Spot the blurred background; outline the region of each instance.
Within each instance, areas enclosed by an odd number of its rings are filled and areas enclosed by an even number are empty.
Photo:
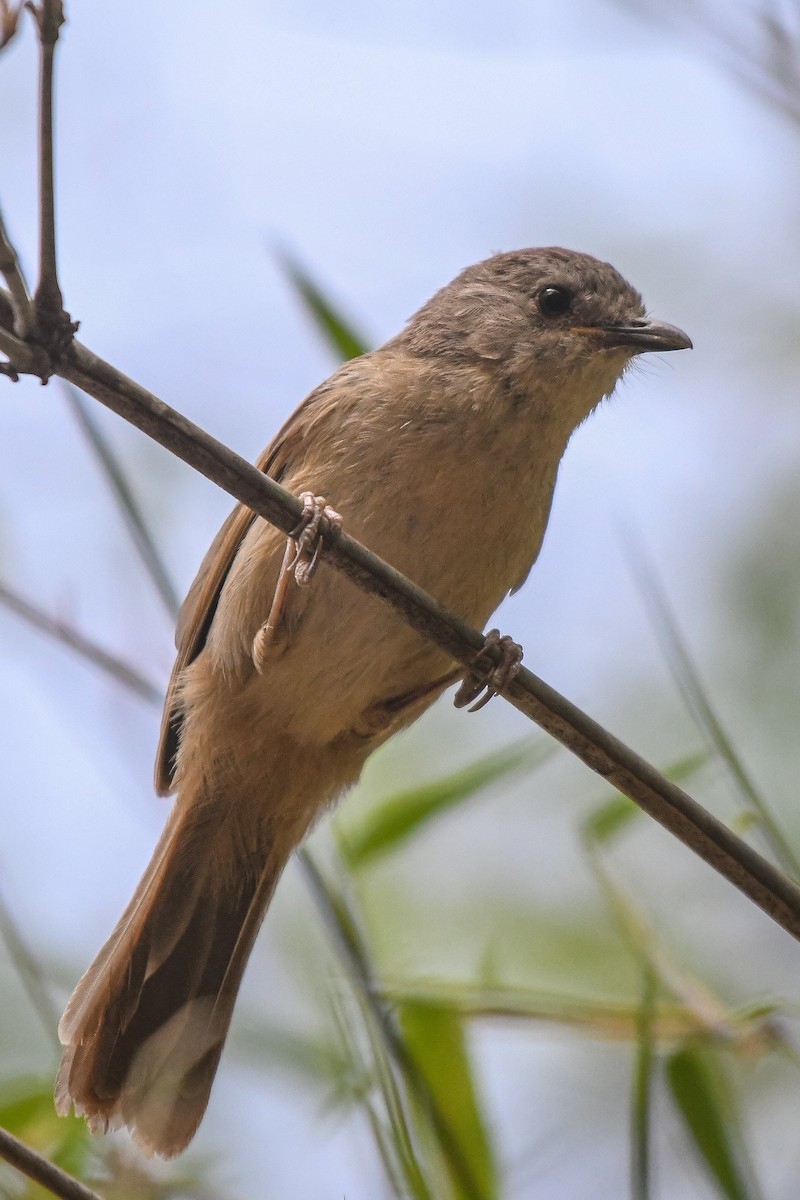
[[[642,291],[650,312],[690,333],[694,352],[644,360],[571,442],[542,555],[525,589],[505,603],[495,622],[525,645],[526,664],[590,713],[790,868],[800,848],[797,715],[800,702],[800,445],[797,212],[800,117],[796,4],[498,1],[375,6],[362,0],[115,5],[71,4],[57,68],[59,252],[65,302],[88,346],[251,460],[336,359],[284,265],[289,255],[368,344],[384,341],[435,290],[470,262],[516,246],[559,244],[607,258]],[[800,950],[783,932],[650,821],[622,818],[605,786],[499,700],[474,717],[454,712],[447,696],[420,724],[379,752],[354,795],[312,835],[312,854],[347,896],[376,977],[421,1055],[450,1039],[458,1066],[434,1081],[480,1160],[481,1197],[796,1196],[800,1163],[796,1124],[800,1085],[793,1042]],[[52,1019],[131,895],[167,811],[150,786],[160,709],[0,606],[3,835],[0,841],[0,1113],[36,1112],[28,1140],[60,1138],[43,1105],[55,1062]],[[386,1165],[386,1100],[363,1002],[301,869],[290,865],[255,951],[206,1119],[188,1156],[170,1169],[143,1163],[120,1134],[97,1171],[182,1195],[293,1197],[426,1195]],[[133,547],[110,490],[59,384],[0,386],[0,580],[51,617],[123,659],[160,690],[172,664],[172,624]],[[101,434],[120,457],[181,595],[231,503],[226,495],[93,403]],[[7,224],[30,276],[36,263],[35,42],[29,21],[0,57],[0,195]],[[435,816],[362,859],[346,850],[381,822],[387,800],[454,777],[463,784],[428,791]],[[413,1103],[408,1119],[435,1198],[461,1194]],[[727,764],[695,717],[694,673],[729,739]],[[784,836],[752,814],[763,799]],[[690,665],[664,624],[667,603]],[[611,832],[592,815],[616,813]]]

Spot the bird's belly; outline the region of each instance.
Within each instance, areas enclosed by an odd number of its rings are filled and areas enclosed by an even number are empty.
[[[446,487],[439,478],[416,490],[383,479],[379,498],[374,494],[368,511],[340,504],[346,530],[466,621],[481,628],[507,593],[524,578],[539,549],[547,520],[556,470],[546,472],[448,471]],[[380,702],[418,689],[444,674],[452,664],[449,658],[414,630],[381,599],[367,595],[323,561],[310,589],[295,637],[265,674],[263,684],[279,701],[299,738],[330,740],[362,723],[364,713]]]

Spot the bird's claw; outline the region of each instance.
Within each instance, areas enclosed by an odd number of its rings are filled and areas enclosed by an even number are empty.
[[[335,529],[342,529],[342,516],[328,505],[324,497],[315,495],[308,490],[299,495],[304,507],[299,524],[289,535],[289,543],[295,545],[295,553],[288,565],[288,570],[293,571],[295,580],[298,586],[308,586],[316,569],[323,543],[323,538],[319,531],[319,525],[323,516]]]
[[[454,697],[454,704],[458,709],[470,706],[468,711],[475,712],[481,709],[497,694],[505,689],[518,672],[523,655],[522,647],[506,635],[500,635],[499,630],[493,628],[485,637],[484,644],[468,668]]]
[[[300,494],[303,510],[299,523],[288,536],[283,560],[267,620],[258,629],[253,639],[251,653],[253,664],[260,675],[263,671],[266,661],[275,647],[277,633],[283,617],[287,599],[287,592],[291,578],[300,587],[308,587],[317,567],[324,539],[319,531],[320,521],[324,516],[335,529],[342,528],[342,519],[339,513],[326,504],[325,498],[307,491]]]

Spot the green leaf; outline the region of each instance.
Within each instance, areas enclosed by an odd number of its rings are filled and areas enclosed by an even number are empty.
[[[627,797],[617,795],[593,810],[584,820],[582,830],[584,839],[593,844],[601,844],[611,840],[635,818],[641,815],[641,810]]]
[[[439,1134],[436,1145],[452,1186],[452,1195],[460,1200],[491,1200],[500,1194],[493,1152],[478,1104],[460,1016],[451,1006],[434,1002],[414,1002],[400,1007],[400,1023],[408,1053],[425,1082],[439,1113]],[[442,1126],[448,1131],[446,1139],[441,1133]],[[434,1127],[430,1122],[428,1132],[433,1135]]]
[[[0,1090],[0,1125],[72,1175],[83,1177],[90,1157],[90,1140],[85,1121],[74,1116],[64,1118],[58,1117],[54,1109],[52,1079],[35,1076],[22,1076],[7,1080]]]
[[[666,1064],[667,1081],[674,1101],[697,1151],[726,1200],[753,1200],[757,1194],[750,1182],[751,1176],[730,1097],[706,1056],[692,1046],[684,1046],[669,1057]]]
[[[488,755],[451,775],[429,784],[392,795],[372,807],[358,823],[344,832],[339,828],[340,853],[351,870],[362,867],[380,855],[393,851],[425,823],[524,765],[531,766],[538,765],[554,751],[549,743],[525,740]]]
[[[285,252],[280,252],[278,256],[281,266],[322,336],[340,359],[345,361],[367,353],[369,349],[367,342],[341,314],[312,278],[295,259]]]

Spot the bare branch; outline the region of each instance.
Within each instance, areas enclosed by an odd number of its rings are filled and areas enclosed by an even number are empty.
[[[61,381],[69,405],[94,454],[98,460],[145,568],[159,595],[169,617],[175,621],[180,605],[180,601],[165,563],[153,539],[131,485],[122,466],[80,392],[66,381]]]
[[[60,0],[42,0],[38,7],[31,5],[31,10],[35,16],[40,39],[39,114],[39,140],[40,272],[37,290],[37,304],[45,308],[62,307],[62,298],[57,276],[55,220],[53,125],[53,76],[55,48],[64,16]]]
[[[163,701],[163,690],[147,679],[133,668],[80,633],[50,616],[0,582],[0,605],[15,613],[33,627],[65,645],[146,701],[158,705]]]
[[[33,342],[20,340],[11,330],[14,323],[13,310],[10,314],[9,328],[0,328],[0,351],[8,357],[8,363],[0,363],[0,373],[7,375],[16,382],[19,373],[32,374],[44,380],[49,377],[52,372],[49,355]]]
[[[800,865],[788,841],[756,786],[719,719],[701,683],[668,601],[663,583],[640,545],[629,535],[627,539],[627,554],[630,565],[651,615],[656,634],[674,680],[708,745],[726,765],[745,805],[756,819],[763,838],[777,861],[793,879],[800,879]]]
[[[14,333],[20,338],[24,339],[29,336],[32,330],[33,316],[31,300],[25,280],[13,245],[8,237],[1,211],[0,214],[0,271],[8,286],[14,311]]]
[[[800,124],[800,36],[797,19],[791,26],[786,5],[779,14],[778,5],[772,2],[773,11],[769,11],[767,0],[759,10],[743,8],[737,24],[731,18],[732,10],[694,0],[680,5],[663,3],[659,0],[617,0],[617,4],[638,19],[649,19],[659,25],[673,31],[685,28],[711,57],[740,84],[796,125]]]
[[[58,356],[69,342],[77,327],[64,310],[61,290],[58,282],[55,219],[54,157],[53,136],[53,76],[55,51],[61,27],[65,19],[61,0],[40,0],[39,6],[29,2],[28,7],[34,16],[39,34],[40,50],[39,95],[39,196],[40,244],[39,279],[35,294],[37,336]]]
[[[31,1004],[39,1017],[57,1054],[61,1054],[61,1048],[56,1031],[59,1014],[50,995],[41,969],[18,927],[14,918],[1,893],[0,896],[0,935],[5,943],[9,957],[14,966]]]
[[[29,1178],[39,1184],[61,1200],[103,1200],[99,1195],[38,1154],[7,1131],[0,1127],[0,1157]]]

